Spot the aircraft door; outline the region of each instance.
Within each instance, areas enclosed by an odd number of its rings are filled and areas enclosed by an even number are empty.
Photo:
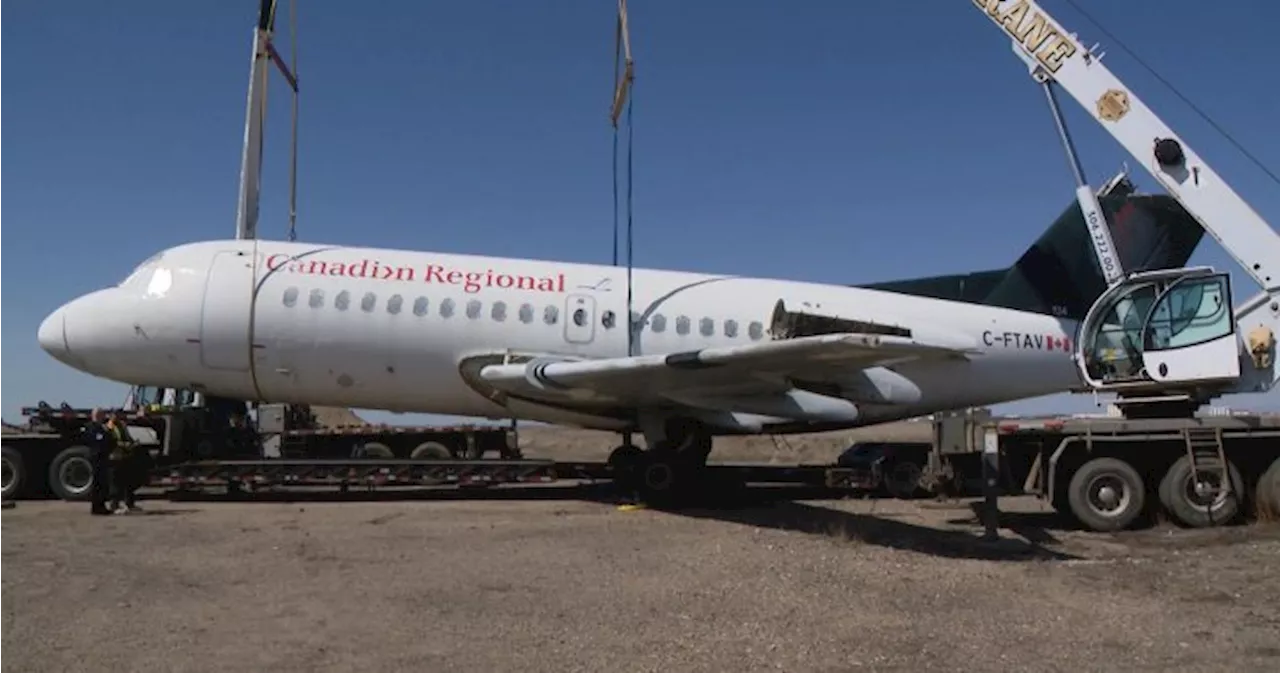
[[[208,368],[237,371],[249,371],[251,355],[251,328],[252,296],[254,279],[252,254],[240,251],[222,251],[215,255],[207,276],[202,305],[200,351],[202,364]]]
[[[596,321],[596,299],[590,295],[574,294],[566,298],[565,311],[566,315],[564,333],[565,340],[571,343],[586,344],[593,341]]]

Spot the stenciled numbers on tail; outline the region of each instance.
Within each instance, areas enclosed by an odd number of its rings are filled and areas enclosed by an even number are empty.
[[[588,344],[594,340],[596,320],[596,299],[588,295],[574,294],[566,297],[564,329],[564,337],[567,342],[577,344]]]
[[[202,304],[200,350],[202,364],[211,369],[246,371],[250,368],[250,345],[251,311],[245,308],[250,305],[246,300],[253,291],[253,254],[236,251],[224,251],[216,254],[210,266]]]

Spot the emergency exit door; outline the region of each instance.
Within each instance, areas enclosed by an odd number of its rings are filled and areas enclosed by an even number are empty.
[[[251,324],[253,281],[253,254],[236,251],[224,251],[216,254],[208,271],[202,305],[200,348],[202,365],[212,369],[246,371],[250,368],[251,348]]]

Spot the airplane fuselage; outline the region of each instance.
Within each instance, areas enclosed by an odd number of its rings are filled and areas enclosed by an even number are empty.
[[[200,389],[207,394],[252,400],[502,418],[512,414],[461,373],[458,365],[469,357],[510,352],[590,359],[691,351],[714,346],[748,345],[769,340],[774,310],[782,300],[789,309],[907,328],[918,339],[971,347],[971,358],[905,362],[891,367],[919,388],[918,400],[867,406],[852,426],[1061,392],[1079,383],[1070,346],[1077,324],[1048,315],[843,286],[634,268],[630,322],[625,267],[284,242],[227,240],[196,243],[171,248],[147,261],[118,286],[84,296],[55,311],[40,328],[41,346],[61,361],[94,375],[131,384]],[[637,325],[629,344],[627,323]]]

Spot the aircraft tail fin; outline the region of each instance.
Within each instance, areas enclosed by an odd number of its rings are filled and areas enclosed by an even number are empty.
[[[1106,287],[1079,205],[1074,200],[1012,266],[1002,269],[885,282],[861,286],[900,293],[996,306],[1080,320]],[[1136,194],[1134,186],[1122,172],[1098,191],[1098,200],[1107,221],[1120,261],[1127,272],[1184,266],[1205,234],[1197,221],[1171,196]]]

